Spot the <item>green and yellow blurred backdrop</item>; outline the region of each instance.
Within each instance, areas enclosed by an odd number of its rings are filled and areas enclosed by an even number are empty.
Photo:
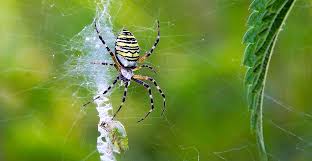
[[[136,35],[142,48],[146,50],[152,45],[155,37],[155,30],[150,32],[144,28],[154,29],[156,19],[160,20],[162,33],[159,47],[148,61],[157,68],[158,74],[143,72],[152,76],[157,80],[167,95],[167,106],[166,117],[160,117],[161,99],[155,92],[157,110],[143,123],[136,123],[137,119],[144,115],[149,108],[149,101],[145,90],[133,84],[129,91],[129,97],[123,109],[117,118],[124,124],[128,134],[129,149],[126,153],[119,156],[118,160],[131,161],[257,161],[256,141],[249,128],[249,118],[243,82],[245,69],[241,64],[244,48],[241,41],[246,29],[246,21],[249,13],[248,8],[251,0],[117,0],[112,2],[111,13],[116,32],[124,25]],[[68,47],[68,41],[84,27],[92,22],[95,11],[94,0],[2,0],[0,7],[0,161],[96,161],[100,159],[96,150],[97,124],[98,118],[94,105],[90,106],[85,114],[80,115],[81,105],[94,93],[84,92],[80,96],[74,95],[78,88],[82,88],[77,80],[74,84],[67,75],[64,66],[72,54]],[[264,137],[271,160],[290,161],[309,161],[312,157],[312,46],[312,3],[308,0],[298,0],[279,38],[271,63],[266,88],[264,104]],[[114,107],[119,105],[123,89],[118,87],[110,97]]]

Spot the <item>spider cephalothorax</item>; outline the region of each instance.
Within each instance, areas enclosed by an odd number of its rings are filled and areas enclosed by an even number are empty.
[[[138,43],[136,39],[132,33],[126,29],[123,29],[118,35],[115,44],[115,52],[114,54],[106,44],[97,27],[95,22],[95,29],[97,33],[99,38],[102,42],[105,47],[112,58],[114,63],[93,62],[93,64],[98,64],[114,66],[118,70],[119,74],[112,84],[101,94],[106,94],[116,84],[119,79],[125,84],[124,94],[122,98],[122,102],[117,111],[113,115],[112,119],[114,119],[116,115],[120,110],[125,102],[127,93],[127,89],[129,85],[131,80],[135,82],[144,86],[148,91],[151,103],[151,108],[149,111],[139,122],[144,120],[154,109],[154,103],[152,94],[150,86],[143,81],[151,81],[156,87],[163,98],[163,113],[165,109],[165,96],[161,89],[153,78],[147,76],[137,75],[133,73],[133,72],[138,70],[142,68],[148,68],[154,71],[152,67],[146,64],[138,65],[138,63],[143,63],[147,57],[151,55],[159,42],[160,37],[159,22],[157,20],[158,31],[158,35],[156,40],[152,48],[142,56],[139,55],[140,49]],[[87,102],[84,106],[88,105],[95,100],[100,98],[102,96],[98,96],[91,101]]]

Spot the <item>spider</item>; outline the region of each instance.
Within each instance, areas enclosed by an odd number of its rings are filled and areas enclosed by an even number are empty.
[[[148,84],[143,81],[149,81],[153,83],[156,87],[163,98],[163,108],[162,113],[163,115],[166,106],[165,99],[165,95],[157,83],[152,77],[139,75],[134,74],[134,71],[138,71],[142,68],[147,68],[155,72],[155,70],[150,66],[146,64],[138,65],[138,63],[143,63],[153,52],[159,42],[160,38],[160,29],[159,20],[157,23],[158,34],[154,44],[151,49],[142,56],[139,55],[140,49],[138,43],[136,39],[132,33],[126,29],[124,29],[119,33],[115,42],[115,52],[112,51],[106,44],[103,38],[100,33],[95,20],[94,26],[96,31],[99,38],[110,55],[114,63],[98,62],[92,62],[92,64],[98,64],[106,66],[114,66],[119,73],[117,77],[113,82],[102,94],[103,95],[110,91],[115,84],[120,80],[122,81],[125,87],[121,103],[117,111],[113,114],[112,121],[116,116],[121,109],[126,99],[127,94],[127,90],[131,80],[141,85],[147,89],[150,99],[150,106],[151,106],[150,110],[146,113],[144,117],[137,122],[140,122],[147,118],[154,109],[154,102],[151,89],[149,84]],[[102,96],[98,96],[83,105],[84,107],[96,100]]]

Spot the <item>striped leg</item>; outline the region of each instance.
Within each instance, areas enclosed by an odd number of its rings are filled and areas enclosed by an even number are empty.
[[[140,57],[138,61],[141,63],[145,61],[146,58],[150,56],[153,52],[154,50],[157,46],[160,40],[160,29],[159,20],[157,20],[157,26],[158,34],[154,44],[150,50],[151,51],[146,52],[144,56]]]
[[[166,109],[165,95],[161,89],[160,86],[157,85],[157,83],[153,78],[149,77],[148,76],[148,80],[152,82],[153,82],[153,83],[156,87],[163,98],[163,109],[161,115],[163,115]]]
[[[152,94],[150,86],[146,83],[140,80],[133,78],[131,79],[138,83],[142,85],[148,90],[151,103],[151,108],[142,119],[141,119],[137,122],[140,122],[147,118],[150,113],[154,110],[154,103]]]
[[[115,64],[116,65],[114,65],[117,70],[119,71],[120,69],[120,65],[115,56],[115,55],[110,49],[107,45],[104,40],[100,34],[100,33],[97,27],[96,20],[94,23],[96,32],[97,32],[99,38],[105,47],[106,49],[109,53],[113,60]]]
[[[138,67],[133,70],[134,71],[140,70],[142,68],[148,68],[154,72],[155,74],[156,72],[156,71],[153,67],[146,64],[144,64]]]
[[[91,64],[98,64],[106,66],[115,66],[115,64],[113,63],[99,62],[91,62]]]
[[[112,118],[112,121],[116,116],[117,114],[121,109],[126,99],[127,94],[127,90],[130,82],[128,81],[129,82],[125,82],[125,86],[124,93],[122,99],[122,101],[118,109],[114,114]]]
[[[156,81],[152,78],[147,76],[135,75],[134,74],[133,78],[141,80],[148,80],[152,82],[153,82],[153,83],[156,87],[163,98],[163,105],[162,116],[164,112],[166,108],[165,109],[166,105],[165,100],[165,95],[161,89],[158,85]]]
[[[108,86],[108,88],[101,94],[104,95],[105,94],[112,89],[112,88],[117,82],[120,78],[119,75],[114,81],[112,85]],[[96,100],[100,98],[102,96],[98,96],[94,98],[90,101],[84,104],[83,107],[85,107]]]

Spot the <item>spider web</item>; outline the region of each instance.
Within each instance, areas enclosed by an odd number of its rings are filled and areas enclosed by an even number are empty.
[[[156,36],[156,19],[160,20],[161,37],[160,44],[147,63],[157,68],[158,75],[143,70],[142,74],[154,77],[165,91],[168,103],[166,117],[160,117],[161,99],[155,90],[156,110],[147,120],[139,124],[135,123],[149,110],[149,103],[147,94],[143,87],[131,83],[126,103],[117,118],[124,126],[127,132],[129,141],[129,150],[124,154],[118,156],[118,160],[164,160],[173,161],[214,160],[218,161],[257,160],[255,140],[249,130],[249,119],[243,85],[244,69],[241,65],[241,59],[244,47],[239,43],[244,32],[248,6],[251,1],[229,0],[193,1],[111,0],[110,11],[112,24],[110,33],[105,27],[105,23],[100,23],[102,34],[109,46],[113,46],[115,34],[125,26],[136,35],[143,52],[152,46]],[[100,92],[98,84],[110,84],[117,74],[114,69],[89,64],[93,61],[111,61],[98,39],[93,39],[96,33],[88,27],[92,23],[100,1],[80,1],[36,0],[31,2],[3,2],[1,10],[4,14],[0,17],[3,22],[0,31],[3,37],[1,41],[0,68],[0,137],[3,143],[0,147],[0,160],[33,160],[39,157],[64,161],[73,160],[100,160],[96,147],[98,116],[93,104],[82,112],[81,105]],[[312,115],[310,98],[311,66],[311,39],[306,35],[311,35],[311,23],[305,20],[311,18],[312,3],[307,0],[298,0],[280,37],[272,59],[266,90],[264,104],[264,134],[267,149],[271,160],[292,161],[308,160],[312,157],[311,136]],[[93,55],[83,52],[74,51],[73,48],[90,49],[80,44],[84,40],[74,37],[84,29],[90,29],[84,33],[90,36],[90,45],[100,46]],[[120,102],[123,88],[118,84],[108,97],[113,107],[117,107]],[[25,153],[37,150],[37,157]]]

